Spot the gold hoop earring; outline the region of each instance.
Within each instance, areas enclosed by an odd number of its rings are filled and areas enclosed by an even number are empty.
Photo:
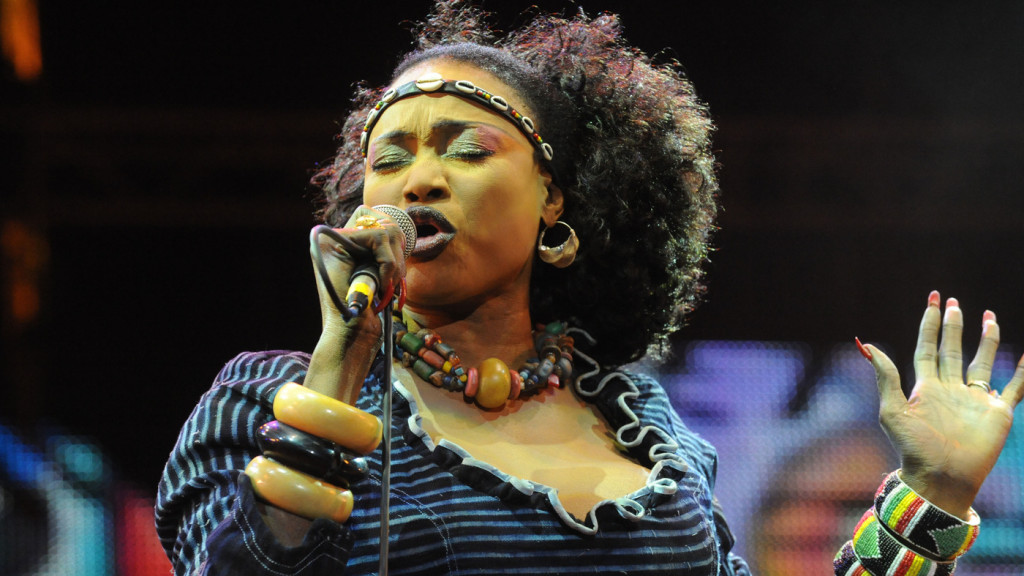
[[[569,234],[565,241],[556,246],[545,246],[544,241],[545,233],[552,228],[546,227],[542,231],[538,240],[538,254],[541,260],[558,268],[565,268],[572,264],[577,254],[579,244],[579,240],[573,228],[563,221],[557,221],[556,226],[561,225],[569,229]]]

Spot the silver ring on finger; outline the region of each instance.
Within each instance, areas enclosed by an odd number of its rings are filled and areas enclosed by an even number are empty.
[[[969,387],[975,386],[983,389],[987,393],[991,393],[992,389],[990,385],[987,381],[981,380],[971,380],[966,383],[966,386]]]

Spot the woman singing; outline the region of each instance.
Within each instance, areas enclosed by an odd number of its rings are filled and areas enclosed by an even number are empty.
[[[401,60],[386,87],[361,91],[344,125],[336,158],[315,179],[324,191],[323,220],[334,231],[313,236],[312,249],[322,312],[322,332],[313,354],[283,351],[243,353],[226,365],[185,424],[161,481],[157,510],[158,532],[178,574],[370,574],[379,568],[381,482],[390,481],[389,566],[393,574],[749,574],[714,496],[716,452],[681,422],[660,385],[649,377],[617,368],[659,350],[698,300],[718,192],[710,141],[712,122],[688,80],[673,66],[658,66],[622,40],[616,16],[539,17],[509,36],[495,39],[476,10],[443,0],[417,32],[418,48]],[[888,477],[847,546],[836,557],[836,574],[949,574],[978,531],[971,503],[1002,447],[1024,389],[1024,365],[1000,395],[988,387],[1000,330],[993,314],[986,313],[980,351],[963,378],[960,344],[964,321],[957,303],[932,293],[925,308],[915,360],[916,384],[908,401],[894,366],[876,347],[861,348],[878,373],[883,425],[902,459],[902,469]],[[385,299],[396,294],[393,320],[368,310],[348,319],[331,292],[346,294],[356,267],[370,259]],[[381,352],[385,337],[394,343],[393,415],[381,424],[386,363]],[[391,470],[382,478],[381,426],[390,427]],[[412,218],[414,241],[399,228],[403,217],[380,205],[395,206]]]

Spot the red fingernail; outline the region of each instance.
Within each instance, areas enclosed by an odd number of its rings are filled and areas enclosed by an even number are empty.
[[[928,301],[928,305],[931,306],[938,307],[940,304],[940,293],[937,291],[933,291],[929,294]]]
[[[871,353],[861,342],[858,337],[855,337],[855,342],[858,349],[863,356],[870,361],[874,358]]]
[[[954,298],[949,298],[946,304],[947,308],[952,307],[959,307],[958,299]]]
[[[399,300],[395,306],[395,310],[400,311],[403,309],[406,299],[406,281],[404,277],[400,280],[400,289]]]
[[[992,323],[996,322],[996,318],[995,313],[989,310],[986,310],[983,315],[983,324]]]

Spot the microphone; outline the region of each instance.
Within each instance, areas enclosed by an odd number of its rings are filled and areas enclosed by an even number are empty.
[[[415,249],[417,234],[416,227],[410,216],[404,211],[396,206],[383,204],[374,206],[373,209],[383,213],[390,217],[400,228],[405,238],[404,251],[404,258],[409,258]]]
[[[357,265],[351,277],[346,299],[347,304],[354,317],[369,307],[376,294],[379,282],[379,270],[377,262],[373,260],[370,253],[371,260]],[[372,208],[385,214],[401,229],[405,238],[404,249],[404,258],[410,257],[415,248],[416,236],[416,226],[406,212],[393,205],[379,205]],[[390,290],[381,298],[389,301],[394,291]]]

